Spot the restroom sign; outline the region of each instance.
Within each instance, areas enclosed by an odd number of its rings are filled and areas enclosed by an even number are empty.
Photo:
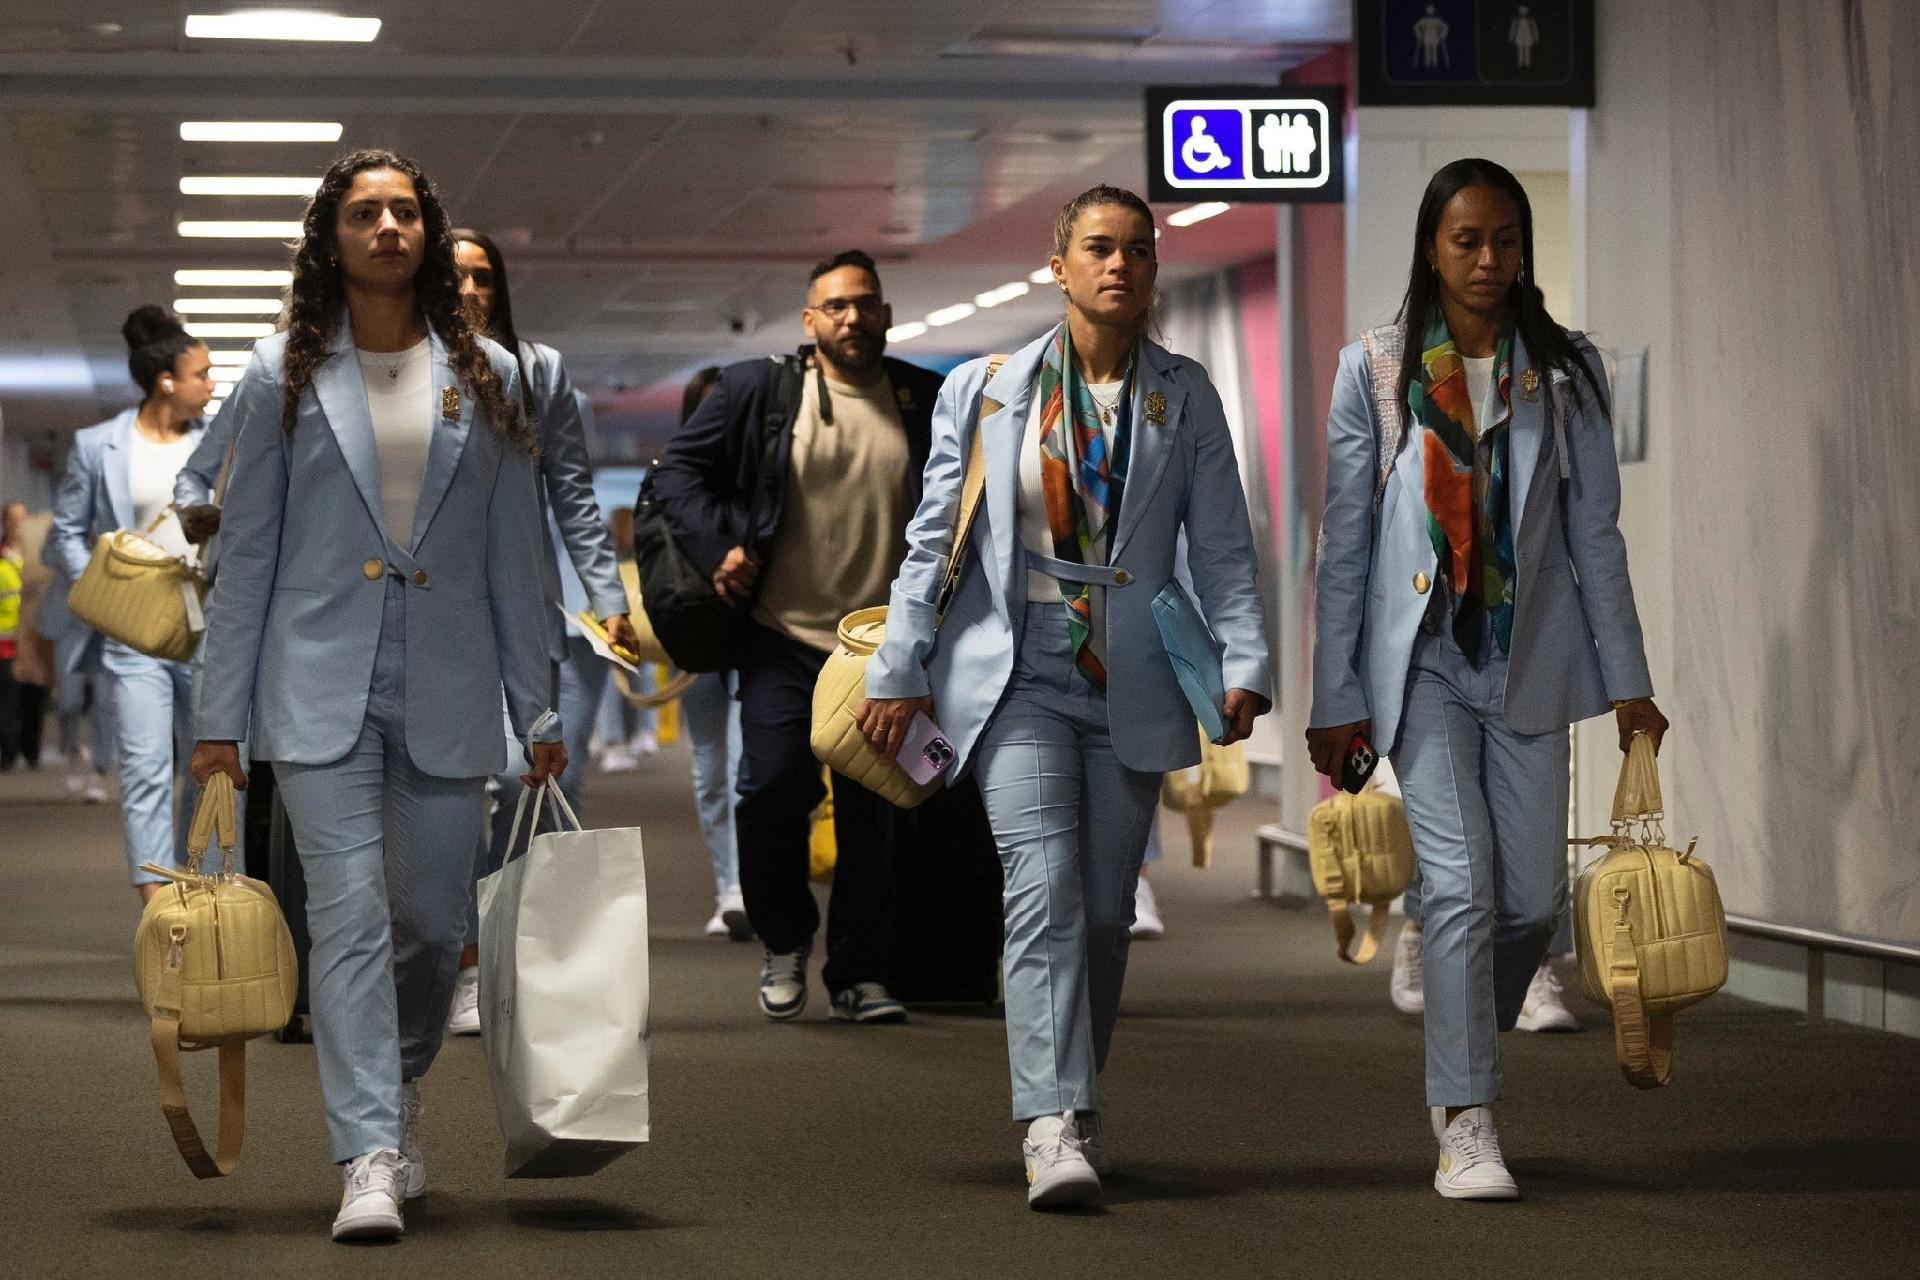
[[[1154,87],[1147,92],[1149,199],[1161,202],[1268,202],[1337,201],[1343,198],[1341,122],[1341,99],[1338,91],[1301,90],[1281,93],[1269,87],[1235,88],[1208,86],[1192,88]]]

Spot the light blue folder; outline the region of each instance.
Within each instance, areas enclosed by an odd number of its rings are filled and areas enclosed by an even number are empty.
[[[1152,609],[1169,659],[1177,679],[1207,739],[1217,744],[1225,737],[1226,729],[1222,708],[1225,697],[1222,648],[1205,621],[1193,599],[1178,581],[1171,581],[1154,599]]]

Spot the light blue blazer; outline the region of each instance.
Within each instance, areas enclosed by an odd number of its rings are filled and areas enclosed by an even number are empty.
[[[523,740],[558,741],[560,725],[549,709],[549,662],[541,626],[540,525],[534,461],[476,419],[477,398],[451,371],[440,336],[431,334],[434,424],[409,553],[382,533],[377,444],[349,324],[343,317],[335,346],[300,399],[293,433],[282,427],[284,334],[262,339],[222,411],[233,415],[238,444],[223,511],[221,571],[208,600],[203,676],[196,698],[195,737],[204,740],[251,739],[255,758],[306,764],[325,764],[345,757],[362,732],[390,572],[405,581],[405,731],[413,763],[435,777],[472,777],[502,772],[507,758],[499,721],[502,685],[515,734]],[[483,343],[510,399],[519,395],[517,366],[498,345]],[[438,413],[449,388],[459,396],[455,417]]]
[[[96,541],[103,534],[133,527],[134,515],[130,492],[130,458],[138,408],[129,408],[105,422],[77,431],[55,498],[53,520],[42,555],[43,563],[61,573],[69,584],[77,582],[90,562]],[[96,632],[77,653],[75,672],[96,666],[105,639]],[[196,440],[203,437],[204,425],[196,422],[188,432]]]
[[[1198,724],[1178,684],[1150,606],[1156,594],[1174,577],[1180,533],[1185,530],[1194,591],[1204,616],[1223,645],[1224,686],[1245,688],[1271,700],[1270,652],[1256,580],[1257,558],[1233,446],[1220,399],[1199,364],[1145,341],[1135,391],[1129,473],[1109,561],[1117,584],[1107,590],[1108,711],[1115,753],[1127,768],[1147,773],[1190,767],[1199,760]],[[1006,690],[1027,607],[1027,555],[1018,533],[1019,455],[1030,416],[1031,390],[1051,333],[1013,354],[989,383],[985,358],[963,363],[948,377],[937,400],[923,499],[907,533],[909,550],[892,590],[885,641],[866,668],[867,693],[878,698],[935,697],[935,718],[960,754],[952,778],[962,775],[983,730]],[[934,612],[952,538],[966,459],[983,392],[1003,406],[984,421],[985,499],[960,583],[936,638]],[[1148,422],[1144,407],[1153,396],[1164,398],[1163,422]]]
[[[1509,727],[1525,735],[1552,732],[1609,710],[1611,700],[1651,696],[1652,690],[1619,521],[1620,485],[1611,422],[1582,379],[1554,379],[1551,394],[1567,404],[1568,477],[1563,485],[1558,441],[1548,417],[1548,386],[1529,401],[1521,388],[1532,361],[1522,342],[1514,341],[1509,460],[1516,561],[1515,608],[1504,708]],[[1438,561],[1428,531],[1424,483],[1424,432],[1412,425],[1376,506],[1379,449],[1369,361],[1362,342],[1343,349],[1329,415],[1327,497],[1316,576],[1312,726],[1329,727],[1372,719],[1375,750],[1388,755],[1398,742],[1414,641],[1438,576]],[[1575,341],[1603,387],[1605,375],[1597,352],[1584,338]]]
[[[594,494],[588,442],[590,411],[572,384],[559,352],[540,343],[520,342],[521,361],[534,405],[541,445],[540,459],[543,556],[544,627],[551,659],[565,660],[567,627],[556,605],[566,604],[570,612],[589,607],[600,618],[630,611],[619,573],[614,550]],[[571,573],[560,563],[555,545],[555,530],[571,564]],[[585,604],[576,593],[575,579],[584,586]]]

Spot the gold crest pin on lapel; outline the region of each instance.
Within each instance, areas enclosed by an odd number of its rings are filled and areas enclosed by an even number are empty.
[[[1526,401],[1531,402],[1537,399],[1540,387],[1540,376],[1537,370],[1530,368],[1524,371],[1522,378],[1522,396]]]
[[[1165,395],[1157,390],[1148,393],[1145,399],[1146,413],[1146,420],[1152,425],[1159,426],[1164,425],[1167,406]]]
[[[441,412],[444,420],[453,421],[458,419],[460,413],[461,403],[459,392],[455,387],[449,386],[443,389],[441,400]]]

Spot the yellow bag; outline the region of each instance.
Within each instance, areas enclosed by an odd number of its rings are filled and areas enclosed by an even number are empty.
[[[1641,1089],[1660,1087],[1671,1079],[1674,1012],[1707,998],[1725,984],[1728,974],[1726,923],[1714,876],[1709,866],[1693,856],[1697,837],[1680,853],[1666,845],[1663,804],[1652,740],[1638,733],[1628,751],[1614,800],[1613,835],[1572,842],[1604,846],[1607,850],[1579,873],[1575,892],[1575,920],[1583,989],[1588,997],[1613,1011],[1618,1063],[1629,1082]]]
[[[68,602],[71,613],[103,634],[151,657],[186,662],[193,657],[205,627],[201,606],[208,588],[201,571],[184,559],[171,555],[140,533],[124,530],[101,535],[86,570],[70,590]]]
[[[1162,804],[1174,812],[1185,812],[1191,807],[1218,808],[1246,794],[1251,786],[1250,768],[1241,742],[1220,747],[1206,739],[1202,730],[1202,757],[1197,768],[1169,772],[1163,780]]]
[[[1327,902],[1341,960],[1354,964],[1366,964],[1374,957],[1385,934],[1391,901],[1406,891],[1414,867],[1414,851],[1401,800],[1371,784],[1358,795],[1339,793],[1317,805],[1310,814],[1308,839],[1311,875],[1316,889]],[[1361,902],[1372,907],[1367,933],[1356,954],[1348,954],[1355,932],[1350,908]]]
[[[823,782],[827,790],[821,803],[815,810],[810,820],[809,851],[809,878],[812,883],[831,884],[837,862],[837,837],[834,822],[834,804],[831,774],[823,769]]]
[[[625,560],[617,565],[628,603],[628,617],[639,639],[638,660],[643,663],[651,663],[672,667],[672,661],[658,638],[644,610],[639,579],[637,561]]]
[[[883,642],[887,606],[877,606],[848,613],[837,629],[838,645],[821,669],[813,696],[810,743],[815,756],[829,768],[857,782],[901,808],[915,808],[943,785],[943,774],[927,785],[915,783],[895,760],[883,758],[868,747],[858,727],[858,717],[866,698],[864,675],[867,662]],[[965,467],[953,539],[936,607],[936,632],[959,577],[984,488],[985,471],[981,421],[1002,406],[983,395]],[[997,355],[990,358],[985,375],[990,381],[1007,358]]]
[[[208,877],[198,871],[211,835],[216,834],[231,866],[235,841],[234,793],[231,780],[220,773],[208,782],[192,822],[188,871],[148,864],[142,868],[173,881],[145,906],[135,937],[136,984],[151,1021],[151,1043],[159,1075],[163,1109],[178,1149],[193,1173],[202,1179],[228,1175],[236,1165],[244,1139],[245,1040],[282,1029],[292,1015],[298,983],[298,964],[290,933],[268,885],[230,872]],[[209,1156],[190,1114],[181,1075],[180,1052],[219,1048],[220,1107],[217,1155]]]

